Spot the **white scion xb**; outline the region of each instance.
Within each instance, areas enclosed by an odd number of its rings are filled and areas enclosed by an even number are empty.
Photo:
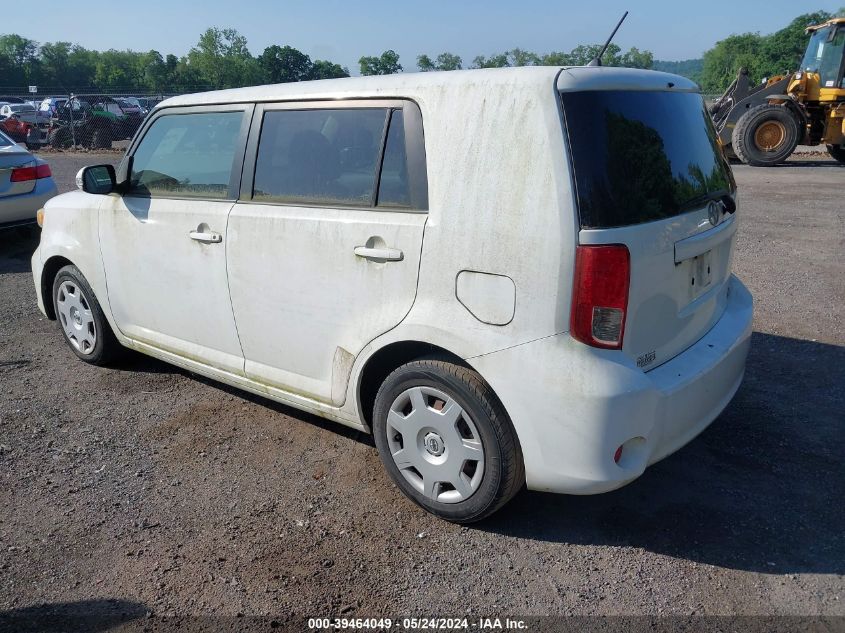
[[[504,505],[520,488],[578,494],[600,493],[634,480],[649,465],[682,447],[715,419],[733,397],[743,376],[752,323],[752,297],[730,270],[737,226],[736,186],[695,84],[681,77],[655,72],[599,67],[549,67],[396,75],[255,87],[175,97],[157,105],[133,140],[119,169],[99,165],[80,171],[77,191],[54,198],[45,206],[41,243],[32,262],[41,311],[58,321],[71,350],[85,362],[105,364],[122,346],[373,434],[384,465],[397,486],[416,503],[447,520],[477,521]]]

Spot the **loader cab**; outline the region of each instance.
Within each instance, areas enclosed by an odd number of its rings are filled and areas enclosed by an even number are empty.
[[[819,89],[845,89],[845,80],[842,75],[845,70],[845,19],[838,19],[817,27],[812,27],[808,30],[811,34],[811,38],[800,68],[800,72],[815,73],[819,75]]]

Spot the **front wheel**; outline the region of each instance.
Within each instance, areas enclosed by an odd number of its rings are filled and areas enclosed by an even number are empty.
[[[76,266],[68,265],[59,270],[53,284],[53,296],[55,313],[65,340],[69,347],[82,360],[93,365],[105,365],[117,357],[122,349],[115,337],[89,284]]]
[[[845,164],[845,146],[839,145],[827,145],[827,150],[831,157],[832,157],[839,162]]]
[[[800,139],[800,124],[795,115],[785,106],[767,104],[752,108],[740,118],[732,134],[732,147],[740,161],[753,166],[772,166],[784,162],[794,151]]]
[[[422,359],[403,365],[388,376],[378,392],[374,409],[373,431],[382,462],[392,479],[405,495],[428,511],[449,521],[467,523],[483,519],[507,503],[521,488],[525,481],[524,466],[517,436],[507,414],[490,387],[475,371],[462,365],[441,359]]]

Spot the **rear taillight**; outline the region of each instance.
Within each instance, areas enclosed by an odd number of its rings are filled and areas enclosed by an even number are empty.
[[[571,333],[574,338],[590,346],[617,349],[622,348],[630,281],[630,254],[625,245],[583,245],[577,247],[571,315]]]
[[[42,164],[40,165],[17,168],[12,170],[10,177],[10,182],[22,182],[51,177],[51,171],[48,164]]]

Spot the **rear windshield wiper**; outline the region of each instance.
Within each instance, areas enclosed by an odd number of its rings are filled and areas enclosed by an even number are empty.
[[[679,213],[702,206],[713,200],[721,203],[725,213],[731,214],[736,211],[736,203],[734,198],[728,190],[716,190],[714,191],[705,193],[692,198],[679,205]]]

